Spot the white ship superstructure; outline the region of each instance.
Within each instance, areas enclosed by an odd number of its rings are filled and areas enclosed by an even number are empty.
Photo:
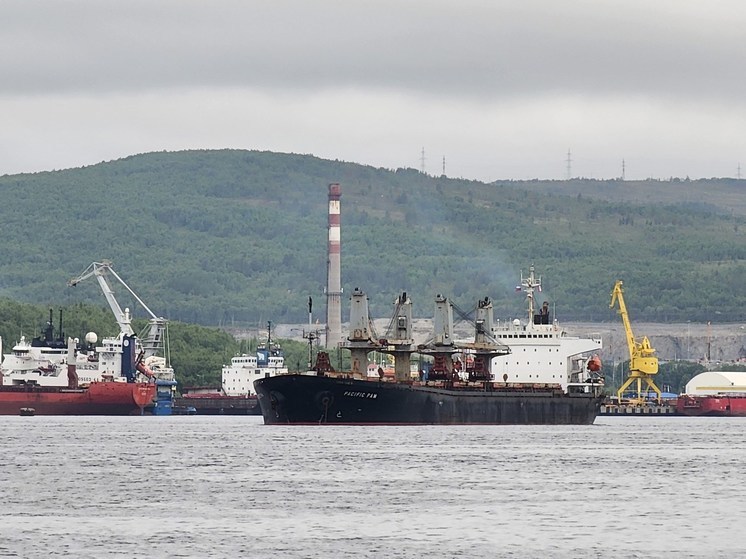
[[[21,385],[32,385],[44,387],[68,387],[69,382],[67,365],[68,359],[67,350],[63,355],[54,344],[43,346],[30,343],[22,336],[20,341],[13,347],[12,353],[5,355],[0,368],[2,375],[2,384],[6,386]],[[76,360],[77,386],[86,387],[91,383],[105,380],[127,382],[127,378],[122,373],[123,356],[133,352],[128,346],[135,343],[135,339],[123,335],[113,338],[104,338],[101,345],[94,347],[98,337],[90,332],[86,337],[86,347],[78,347],[75,352]],[[77,339],[74,345],[79,346]]]
[[[284,355],[280,346],[269,341],[268,343],[260,346],[255,355],[247,354],[236,355],[231,360],[231,364],[223,366],[222,373],[222,390],[226,396],[237,396],[252,397],[256,395],[253,385],[255,380],[280,374],[287,374],[288,370],[284,363]]]
[[[565,391],[570,383],[585,383],[589,381],[587,367],[588,359],[602,350],[602,336],[581,337],[571,336],[561,327],[556,319],[551,317],[549,311],[535,313],[534,298],[537,292],[541,293],[541,278],[535,276],[534,267],[531,266],[529,276],[521,279],[521,290],[526,293],[528,305],[528,316],[526,321],[516,319],[506,324],[493,327],[493,337],[510,347],[510,354],[493,358],[491,371],[495,380],[513,383],[535,383],[560,384]]]

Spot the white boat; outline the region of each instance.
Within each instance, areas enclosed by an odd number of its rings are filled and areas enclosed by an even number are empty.
[[[528,277],[521,277],[520,290],[526,294],[528,310],[527,320],[516,319],[503,324],[497,323],[493,328],[493,337],[511,348],[510,353],[492,359],[492,372],[494,380],[513,383],[559,384],[565,392],[569,386],[586,387],[591,383],[603,381],[600,375],[600,360],[597,355],[602,349],[601,334],[585,337],[572,336],[549,314],[535,313],[535,297],[537,292],[541,294],[541,278],[535,275],[534,266],[531,266]],[[590,370],[587,364],[593,359]]]

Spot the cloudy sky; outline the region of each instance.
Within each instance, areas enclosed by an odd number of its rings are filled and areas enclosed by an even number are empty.
[[[511,0],[303,0],[35,0],[3,0],[0,4],[0,175],[76,167],[150,151],[214,148],[254,149],[307,154],[388,168],[423,167],[427,173],[447,175],[488,181],[500,179],[567,178],[569,149],[572,176],[607,178],[621,176],[624,159],[626,178],[727,177],[746,176],[746,4],[739,0]]]

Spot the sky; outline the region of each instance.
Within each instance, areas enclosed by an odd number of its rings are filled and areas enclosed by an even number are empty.
[[[740,0],[511,0],[303,0],[3,0],[0,4],[0,175],[73,168],[148,152],[229,148],[304,154],[391,169],[409,167],[437,175],[478,180],[594,178],[746,177],[746,4]]]

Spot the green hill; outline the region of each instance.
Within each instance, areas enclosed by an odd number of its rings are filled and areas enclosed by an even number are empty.
[[[206,325],[238,325],[306,321],[308,296],[315,300],[314,315],[323,320],[326,274],[327,188],[330,181],[342,184],[342,284],[346,293],[359,286],[369,294],[372,316],[389,317],[395,295],[404,290],[413,298],[415,316],[431,317],[436,292],[451,297],[462,308],[471,309],[479,298],[492,297],[498,317],[513,317],[523,312],[523,300],[513,289],[532,262],[544,280],[544,296],[553,302],[562,320],[603,321],[615,317],[607,305],[615,280],[624,279],[627,303],[636,321],[739,321],[744,320],[746,263],[746,181],[723,180],[693,181],[506,181],[491,184],[426,175],[411,169],[386,170],[309,156],[233,150],[144,154],[78,169],[0,177],[1,256],[0,297],[51,306],[84,302],[105,306],[102,292],[93,278],[72,289],[65,284],[94,261],[112,260],[114,269],[155,313],[176,321]],[[123,289],[114,287],[121,306],[138,307]]]

